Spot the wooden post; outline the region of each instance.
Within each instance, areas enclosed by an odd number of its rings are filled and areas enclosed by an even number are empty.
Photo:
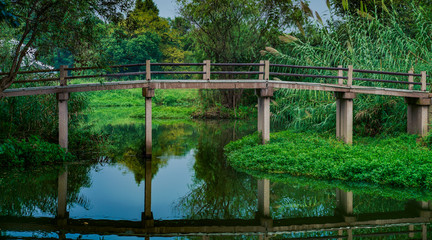
[[[426,91],[426,73],[427,72],[423,71],[421,73],[421,91]]]
[[[414,233],[415,228],[414,230],[414,225],[409,225],[409,233],[410,231],[409,236],[410,239],[414,238],[415,234]]]
[[[211,61],[209,60],[204,60],[203,72],[206,72],[203,75],[203,80],[205,80],[209,81],[211,77]]]
[[[338,240],[343,240],[342,236],[343,238],[343,230],[339,229],[338,232],[338,236],[342,238],[338,238]]]
[[[427,230],[427,226],[426,224],[422,224],[422,240],[426,240],[428,239],[427,236],[428,235]]]
[[[353,80],[353,65],[349,65],[348,68],[348,75],[347,86],[350,87],[352,86]]]
[[[146,60],[146,80],[150,82],[151,80],[151,62],[150,60]]]
[[[337,67],[340,68],[340,71],[339,69],[338,72],[338,77],[343,77],[343,70],[341,68],[344,68],[342,67],[344,66],[340,65]],[[338,84],[341,85],[343,85],[343,78],[339,78],[338,80]]]
[[[145,136],[146,134],[145,142],[146,146],[145,150],[145,154],[147,158],[151,158],[152,154],[152,97],[154,97],[154,90],[149,88],[143,88],[143,95],[145,98]]]
[[[414,77],[413,75],[409,75],[408,78],[408,82],[414,82]],[[413,84],[409,84],[408,87],[409,90],[413,90]],[[415,71],[411,70],[410,69],[409,74],[413,74],[414,72]]]
[[[261,97],[260,96],[260,89],[258,89],[257,88],[256,93],[258,97],[258,103],[257,107],[258,113],[258,126],[257,128],[258,132],[262,132],[263,120],[263,114],[259,114],[263,112],[262,106],[263,108],[263,102]],[[260,63],[263,66],[259,66],[259,72],[265,72],[265,61],[261,60]],[[265,81],[264,74],[259,74],[259,80],[261,80]]]
[[[355,94],[351,93],[335,92],[336,102],[336,137],[341,140],[348,144],[352,144],[353,124],[353,99],[355,98]]]
[[[270,63],[269,60],[265,60],[264,63],[265,64],[264,69],[264,80],[268,82],[269,80],[270,67]]]
[[[68,105],[69,93],[58,93],[57,96],[58,102],[59,120],[59,145],[63,148],[67,150],[68,148]],[[67,84],[67,71],[64,69],[68,66],[63,65],[61,66],[60,67],[60,86],[66,86]]]
[[[61,226],[65,226],[67,223],[68,216],[67,207],[67,180],[68,176],[67,165],[65,169],[63,172],[59,173],[58,180],[58,193],[57,214],[57,224]]]

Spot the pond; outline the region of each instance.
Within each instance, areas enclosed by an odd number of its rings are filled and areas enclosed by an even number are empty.
[[[23,170],[17,169],[0,172],[0,238],[13,239],[48,239],[52,238],[69,239],[430,239],[430,221],[432,205],[428,194],[402,189],[383,188],[364,184],[351,185],[285,176],[257,179],[246,173],[233,170],[224,159],[223,148],[229,142],[256,131],[256,122],[245,121],[153,120],[153,154],[150,160],[145,158],[145,126],[143,120],[125,117],[133,108],[115,110],[111,107],[109,117],[106,109],[98,109],[86,119],[96,130],[109,135],[109,144],[102,155],[97,156],[98,161],[82,161],[65,165],[39,167]]]

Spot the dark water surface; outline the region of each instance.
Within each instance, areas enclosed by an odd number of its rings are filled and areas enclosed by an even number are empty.
[[[230,142],[256,130],[256,122],[234,121],[153,121],[153,155],[151,160],[144,157],[145,131],[144,121],[128,118],[126,112],[134,109],[118,109],[117,114],[106,115],[107,111],[100,111],[90,115],[88,120],[95,130],[109,134],[111,143],[97,162],[84,161],[67,165],[42,167],[23,170],[0,171],[0,238],[11,239],[233,239],[431,239],[430,227],[432,203],[428,193],[420,193],[406,189],[393,189],[358,185],[351,187],[337,183],[322,182],[286,176],[257,179],[248,174],[236,171],[227,164],[223,156],[223,146]],[[67,213],[60,205],[67,200]]]

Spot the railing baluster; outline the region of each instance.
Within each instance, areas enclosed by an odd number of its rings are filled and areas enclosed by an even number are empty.
[[[348,68],[348,73],[347,86],[350,87],[352,86],[353,78],[353,65],[349,65]]]
[[[146,79],[149,83],[151,80],[151,60],[146,60]]]
[[[408,82],[414,82],[414,77],[415,76],[412,75],[408,76]],[[409,90],[413,90],[413,86],[414,86],[413,84],[409,84],[408,87]],[[413,74],[414,72],[415,71],[411,70],[407,73]]]
[[[421,87],[421,91],[426,91],[426,71],[422,71],[421,74],[421,85],[422,83]]]
[[[341,65],[339,65],[338,68],[339,68],[338,73],[338,77],[343,77],[343,69],[342,71],[343,66]],[[343,85],[343,78],[338,78],[338,83],[339,85]]]

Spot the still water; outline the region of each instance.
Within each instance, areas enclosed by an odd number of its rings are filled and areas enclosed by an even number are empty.
[[[127,118],[124,109],[119,109],[118,114],[111,114],[108,119],[102,110],[89,116],[88,121],[95,130],[108,134],[110,143],[103,152],[96,157],[97,161],[84,161],[64,165],[0,172],[0,238],[11,239],[232,239],[430,239],[431,194],[407,189],[383,188],[361,184],[348,185],[343,183],[318,181],[287,176],[270,176],[257,179],[249,174],[232,169],[224,159],[223,148],[226,144],[256,130],[256,122],[234,121],[179,121],[175,120],[153,121],[153,157],[147,160],[142,152],[145,147],[145,128],[143,120]]]

